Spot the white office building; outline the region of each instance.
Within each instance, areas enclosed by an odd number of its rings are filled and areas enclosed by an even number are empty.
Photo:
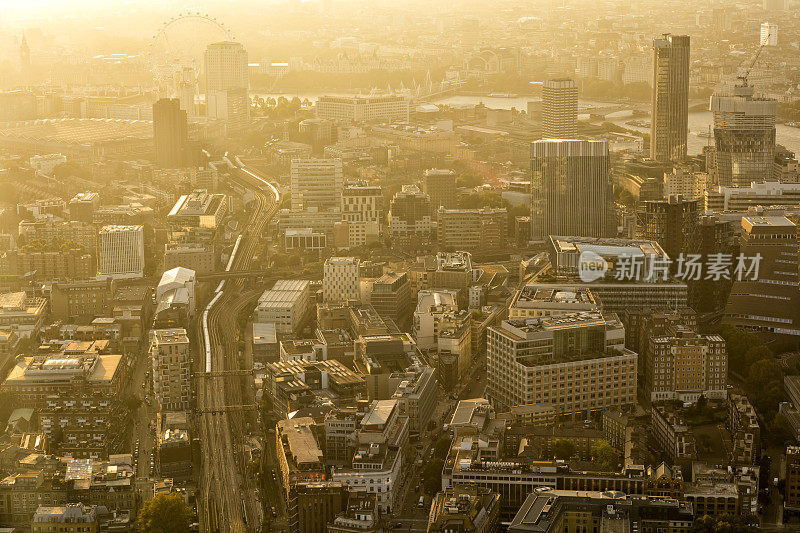
[[[99,232],[99,260],[98,275],[105,278],[110,277],[115,279],[136,278],[142,278],[144,274],[144,243],[143,226],[139,225],[125,226],[109,225],[101,228]]]
[[[353,257],[330,257],[325,262],[324,266],[323,289],[323,297],[325,302],[345,302],[349,300],[360,300],[360,259]]]
[[[316,103],[316,111],[319,118],[328,119],[340,122],[359,122],[380,121],[384,122],[401,121],[408,121],[410,116],[410,101],[402,96],[383,95],[379,96],[321,96]]]
[[[292,159],[291,164],[291,210],[302,210],[314,207],[327,210],[341,207],[343,184],[343,176],[342,161],[338,159]]]

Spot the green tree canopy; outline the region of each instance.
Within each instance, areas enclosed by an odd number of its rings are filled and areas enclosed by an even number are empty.
[[[435,494],[441,490],[442,478],[442,472],[444,464],[443,459],[435,458],[426,464],[423,470],[422,476],[422,480],[424,491],[429,494]]]
[[[558,439],[553,442],[552,448],[553,450],[553,454],[557,459],[566,460],[572,458],[575,454],[576,450],[576,446],[572,441],[565,439]]]
[[[750,533],[759,530],[755,527],[751,526],[743,520],[741,516],[727,515],[722,515],[713,517],[705,515],[695,520],[692,531],[698,533]]]
[[[185,504],[182,494],[174,493],[160,494],[145,504],[140,513],[138,520],[141,530],[147,533],[174,533],[188,531],[193,511]]]
[[[596,440],[591,449],[592,459],[602,471],[616,471],[618,468],[619,458],[619,454],[616,449],[613,448],[607,440]]]

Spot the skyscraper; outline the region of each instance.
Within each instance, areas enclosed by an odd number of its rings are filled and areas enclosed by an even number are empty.
[[[714,148],[707,153],[707,165],[712,183],[724,186],[748,187],[751,182],[762,182],[770,180],[775,152],[776,134],[775,121],[777,110],[777,100],[754,97],[753,87],[748,85],[737,85],[731,94],[712,95],[710,106],[714,121]]]
[[[205,79],[207,92],[240,88],[247,89],[249,85],[248,68],[248,56],[246,51],[240,43],[227,41],[209,44],[205,52]]]
[[[599,237],[614,235],[614,223],[613,194],[608,145],[606,141],[574,140],[540,140],[532,143],[531,158],[532,184],[531,195],[532,217],[532,235],[541,238],[551,235]]]
[[[662,38],[655,39],[653,46],[653,70],[650,150],[651,158],[658,161],[673,162],[684,159],[687,153],[689,72],[690,52],[690,36],[675,36],[667,34]]]
[[[340,208],[343,189],[343,178],[342,161],[338,159],[292,159],[291,164],[291,209],[296,210],[306,209],[313,207],[324,209]]]
[[[188,134],[186,112],[180,108],[180,100],[163,98],[153,104],[153,117],[154,139],[157,163],[161,168],[179,168],[186,165]]]
[[[542,139],[572,139],[577,137],[577,123],[578,91],[576,83],[571,79],[556,79],[544,81],[542,91]]]
[[[219,42],[208,45],[205,54],[205,76],[207,103],[207,116],[212,119],[228,121],[233,124],[242,125],[249,117],[249,98],[247,93],[249,84],[247,52],[240,43],[232,42]]]

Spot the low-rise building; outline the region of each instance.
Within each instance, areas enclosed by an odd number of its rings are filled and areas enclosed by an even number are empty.
[[[495,533],[499,527],[499,495],[478,487],[464,487],[458,486],[448,488],[434,497],[429,514],[427,532],[432,533],[449,533],[455,531],[463,533]]]
[[[667,403],[654,404],[652,408],[652,432],[660,446],[671,462],[690,461],[696,457],[696,446],[694,434],[691,429],[682,419],[680,412]]]
[[[285,334],[292,334],[298,332],[307,319],[311,308],[311,299],[310,282],[306,280],[277,280],[273,288],[264,292],[259,299],[254,312],[255,320],[261,323],[275,323],[276,333]]]
[[[447,209],[439,206],[438,213],[438,244],[446,249],[452,249],[487,252],[505,249],[507,245],[508,226],[508,214],[506,208],[460,209]]]
[[[529,495],[508,527],[508,533],[576,533],[584,531],[656,531],[664,533],[688,533],[692,531],[695,514],[691,504],[671,499],[651,498],[643,496],[628,496],[621,492],[609,491],[603,492],[542,489]]]
[[[28,338],[38,335],[45,317],[47,300],[40,297],[30,297],[24,292],[15,292],[0,295],[0,329],[13,331],[21,338]]]
[[[2,385],[2,389],[15,393],[18,407],[39,407],[45,404],[49,396],[56,395],[67,397],[76,396],[80,393],[101,394],[113,400],[120,390],[123,372],[120,364],[122,355],[97,355],[91,354],[71,356],[40,356],[19,358]]]
[[[110,315],[115,287],[115,282],[111,279],[89,279],[78,281],[53,281],[50,293],[50,311],[52,318],[67,321],[77,321]]]
[[[733,443],[732,456],[732,462],[736,465],[752,465],[759,462],[761,455],[761,437],[758,416],[754,408],[746,396],[737,394],[731,394],[729,400],[728,428],[731,433]]]
[[[550,287],[539,287],[527,285],[516,292],[509,309],[509,319],[557,315],[574,312],[594,311],[599,308],[590,289],[586,288],[570,289],[561,289]]]
[[[99,509],[93,506],[85,506],[81,503],[72,503],[62,507],[40,506],[34,515],[31,525],[31,533],[48,533],[54,531],[69,533],[95,533],[99,531],[99,515],[106,512],[105,508]]]
[[[164,258],[164,269],[169,270],[178,267],[183,267],[194,271],[200,275],[212,273],[216,270],[216,258],[213,247],[209,245],[197,243],[190,243],[170,242],[165,245]]]

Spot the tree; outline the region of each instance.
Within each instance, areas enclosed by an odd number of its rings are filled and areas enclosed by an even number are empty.
[[[748,533],[757,531],[758,529],[750,525],[740,516],[728,515],[720,515],[712,517],[707,514],[695,520],[692,531],[698,533]]]
[[[424,491],[429,494],[435,494],[441,490],[441,486],[442,472],[444,464],[443,460],[435,457],[432,461],[428,462],[424,468],[422,476]]]
[[[597,464],[600,469],[604,471],[617,471],[619,460],[619,453],[612,447],[608,441],[600,439],[596,441],[593,445],[591,449],[592,460]]]
[[[777,411],[778,405],[784,398],[783,379],[783,373],[778,363],[772,359],[763,359],[752,364],[749,371],[747,382],[749,397],[754,407],[768,419],[772,418]]]
[[[460,209],[478,209],[486,207],[494,208],[505,207],[506,203],[498,192],[480,192],[466,195],[459,197],[458,203]]]
[[[769,441],[781,445],[788,445],[794,443],[796,433],[786,417],[781,413],[777,413],[770,427],[770,432]]]
[[[565,439],[558,439],[553,442],[552,448],[553,454],[557,459],[566,460],[570,459],[575,455],[576,449],[575,445],[572,441]]]
[[[180,493],[159,494],[145,504],[141,511],[138,519],[141,530],[147,533],[174,533],[188,530],[192,514],[190,507],[186,505]]]
[[[123,401],[125,405],[128,409],[132,413],[138,410],[142,403],[142,401],[137,395],[133,394],[128,394]]]
[[[773,359],[773,352],[765,345],[760,345],[749,348],[744,355],[744,366],[749,369],[754,363],[767,359]]]
[[[447,436],[442,436],[436,443],[434,449],[434,456],[442,459],[446,458],[448,452],[449,452],[451,444],[451,439]]]

